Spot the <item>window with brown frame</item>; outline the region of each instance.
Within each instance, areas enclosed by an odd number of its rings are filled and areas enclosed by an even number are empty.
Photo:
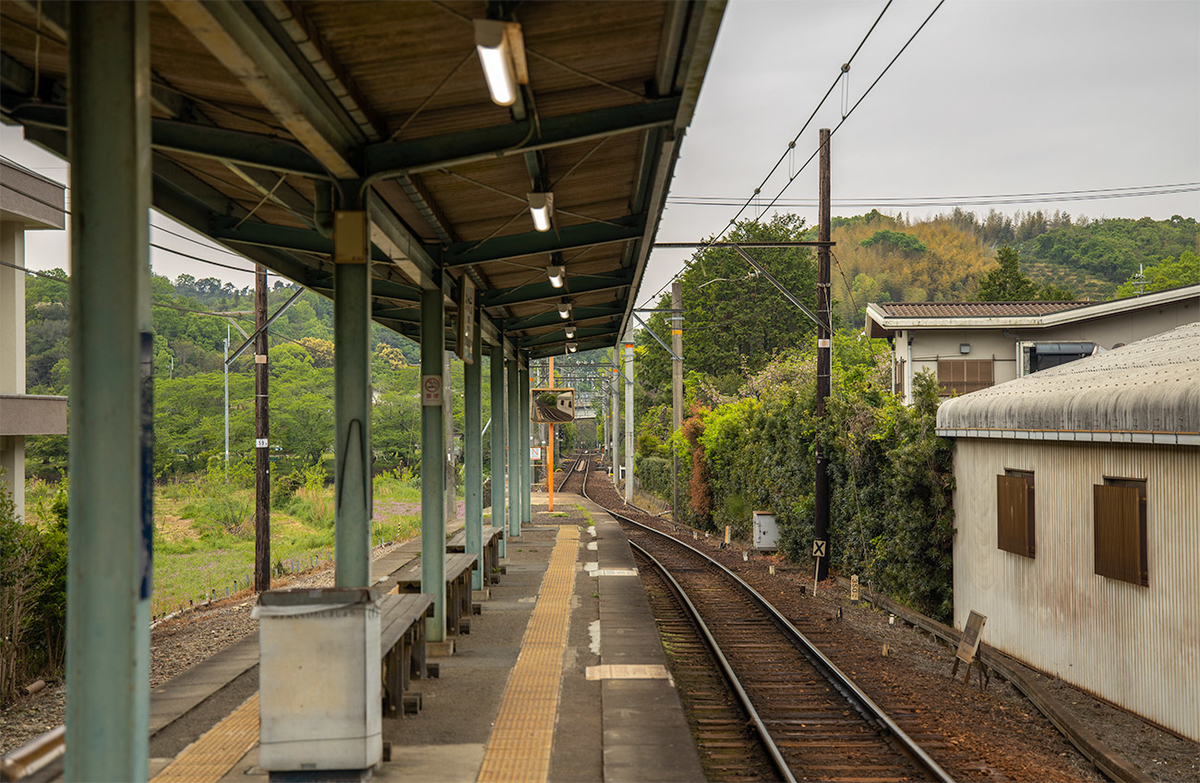
[[[900,358],[895,361],[894,372],[895,382],[893,391],[895,395],[903,397],[905,388],[905,374],[906,359]]]
[[[997,475],[998,523],[998,549],[1031,558],[1035,557],[1034,473],[1030,471],[1005,469],[1005,475]]]
[[[1145,586],[1149,584],[1148,575],[1146,481],[1142,479],[1104,478],[1104,485],[1094,485],[1094,574]]]
[[[994,386],[994,369],[993,360],[938,359],[937,367],[940,396],[949,396],[955,394],[963,394]]]

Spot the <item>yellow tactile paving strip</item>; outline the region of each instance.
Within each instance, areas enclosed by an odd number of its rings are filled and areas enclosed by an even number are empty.
[[[540,588],[538,598],[523,639],[520,654],[506,686],[498,715],[488,742],[478,779],[480,783],[519,781],[530,783],[544,783],[548,777],[554,731],[558,710],[562,668],[567,639],[579,541],[579,528],[571,525],[559,528],[556,543]]]
[[[228,773],[233,767],[259,741],[259,696],[257,692],[233,712],[188,747],[154,778],[151,783],[215,783]]]

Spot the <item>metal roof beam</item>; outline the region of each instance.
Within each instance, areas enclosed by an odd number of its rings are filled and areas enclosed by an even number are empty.
[[[505,329],[506,333],[564,324],[567,320],[561,318],[556,310],[548,312],[512,319],[505,322]],[[608,306],[586,307],[574,307],[571,321],[577,323],[594,318],[607,318],[623,314],[625,309],[622,304]]]
[[[558,344],[563,344],[574,341],[579,342],[589,338],[597,338],[610,335],[610,340],[615,339],[616,331],[615,326],[604,326],[581,328],[577,328],[575,338],[567,338],[563,332],[559,331],[520,339],[519,344],[521,348],[530,348]]]
[[[578,342],[577,353],[582,353],[586,351],[607,348],[611,347],[612,343],[611,339],[605,338],[600,338],[592,340]],[[563,354],[563,348],[560,344],[559,346],[548,346],[535,349],[529,353],[529,358],[534,359],[544,358],[550,356],[558,356]]]
[[[366,177],[383,177],[448,168],[490,159],[575,143],[674,123],[679,106],[679,98],[664,98],[641,103],[540,120],[540,132],[531,120],[413,140],[384,142],[367,146],[364,152],[364,169]]]
[[[355,150],[365,139],[357,126],[323,83],[316,84],[281,44],[249,5],[243,2],[204,3],[199,0],[179,0],[163,6],[229,70],[332,175],[340,179],[354,179],[359,177]]]
[[[633,277],[632,270],[619,270],[612,272],[605,272],[569,277],[564,288],[555,288],[548,280],[515,287],[484,292],[481,299],[484,308],[500,307],[529,302],[560,298],[564,296],[622,288],[631,285]]]
[[[643,235],[646,221],[645,214],[624,216],[605,223],[588,223],[563,227],[555,231],[540,232],[534,231],[520,234],[496,237],[483,242],[463,242],[444,248],[429,247],[431,254],[436,256],[445,267],[453,267],[531,255],[558,252],[636,239]]]

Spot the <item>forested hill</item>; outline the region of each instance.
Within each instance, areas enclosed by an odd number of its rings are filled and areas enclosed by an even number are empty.
[[[254,324],[252,287],[239,289],[216,278],[197,278],[184,274],[173,281],[158,275],[152,279],[152,315],[155,334],[155,372],[157,377],[184,378],[199,373],[221,371],[227,333],[235,349],[245,338],[232,322],[251,334]],[[27,384],[30,394],[66,394],[68,386],[68,282],[65,273],[58,268],[41,277],[30,276],[26,282],[26,324]],[[272,344],[301,343],[312,356],[316,367],[332,366],[333,306],[332,301],[308,291],[271,327]],[[419,361],[419,349],[413,341],[375,324],[374,336],[376,354],[387,353],[394,364],[410,364]],[[298,290],[295,285],[275,278],[268,296],[268,313],[274,313]]]
[[[1039,211],[1008,216],[993,211],[983,217],[958,209],[926,220],[910,220],[903,216],[888,216],[875,211],[859,216],[833,218],[832,238],[836,242],[833,284],[842,321],[861,325],[866,304],[871,301],[946,301],[975,299],[981,277],[997,267],[996,250],[1007,244],[1019,252],[1021,270],[1040,288],[1052,285],[1078,299],[1106,300],[1118,295],[1118,288],[1145,267],[1149,291],[1200,281],[1196,258],[1200,253],[1200,226],[1195,219],[1175,216],[1168,220],[1114,218],[1092,220],[1059,212],[1049,214]]]

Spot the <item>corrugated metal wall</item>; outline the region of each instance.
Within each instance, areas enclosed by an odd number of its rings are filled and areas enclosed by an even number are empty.
[[[956,627],[962,628],[971,609],[988,616],[982,641],[1195,740],[1200,740],[1200,614],[1197,610],[1197,585],[1200,574],[1200,449],[1185,447],[958,438],[955,453],[957,531],[954,546],[954,611]],[[1093,487],[1107,477],[1146,478],[1149,587],[1144,587],[1093,574]],[[1030,559],[997,548],[997,479],[1006,468],[1035,471],[1036,558]]]

